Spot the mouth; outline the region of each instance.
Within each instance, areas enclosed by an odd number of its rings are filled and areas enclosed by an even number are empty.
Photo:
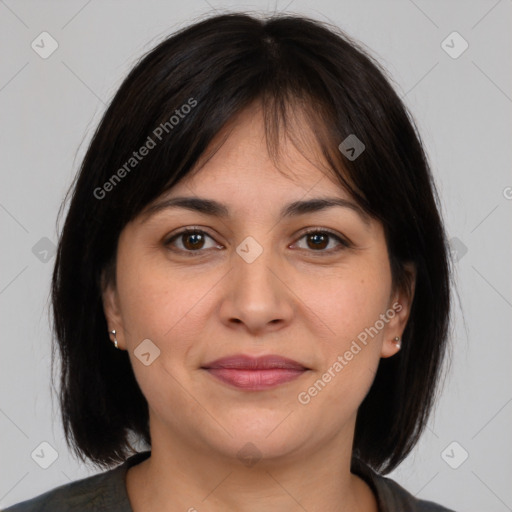
[[[255,391],[269,389],[291,381],[303,375],[310,369],[297,362],[290,359],[275,355],[256,357],[241,355],[233,356],[219,359],[206,364],[201,368],[217,379],[236,388]]]

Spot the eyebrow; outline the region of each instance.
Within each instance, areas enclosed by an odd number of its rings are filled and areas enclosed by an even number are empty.
[[[165,209],[174,208],[181,208],[215,217],[226,218],[230,216],[229,210],[227,206],[214,200],[197,197],[176,197],[163,200],[147,208],[143,222],[155,214]],[[293,202],[285,206],[280,212],[279,217],[282,219],[321,211],[334,207],[339,207],[348,208],[356,213],[367,226],[370,222],[370,216],[357,204],[345,199],[336,197],[328,197],[326,198],[317,198]]]

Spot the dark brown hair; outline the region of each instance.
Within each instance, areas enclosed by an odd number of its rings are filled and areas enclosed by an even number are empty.
[[[105,468],[126,459],[131,449],[130,439],[140,439],[150,446],[147,403],[134,377],[127,352],[115,350],[109,340],[101,297],[103,273],[113,279],[118,237],[124,226],[165,191],[187,176],[221,128],[237,114],[257,100],[263,105],[269,152],[278,151],[280,126],[291,132],[289,120],[297,109],[304,113],[316,137],[316,142],[333,174],[368,214],[384,225],[394,284],[408,287],[407,263],[415,265],[417,275],[411,314],[403,336],[402,350],[396,356],[381,360],[374,383],[358,411],[353,456],[383,473],[394,469],[412,449],[425,426],[434,401],[447,340],[450,304],[448,250],[431,174],[414,122],[378,64],[361,48],[338,29],[308,18],[284,15],[260,19],[240,12],[209,17],[173,34],[145,55],[127,76],[106,111],[92,139],[72,189],[70,205],[59,242],[52,283],[52,298],[56,346],[61,356],[60,401],[66,438],[79,456]],[[354,160],[337,148],[352,133],[366,146],[364,152]],[[144,158],[129,160],[150,140],[155,143]]]

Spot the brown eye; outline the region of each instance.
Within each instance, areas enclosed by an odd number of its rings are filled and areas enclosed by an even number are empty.
[[[193,233],[188,233],[181,235],[184,247],[189,250],[194,250],[201,249],[204,244],[204,236],[202,233],[197,232]]]
[[[300,247],[298,248],[323,253],[330,253],[350,247],[350,244],[340,236],[329,231],[316,229],[306,232],[299,240],[306,239],[306,247]]]
[[[163,243],[167,246],[170,246],[174,250],[191,253],[196,252],[204,252],[203,250],[217,247],[218,248],[222,247],[214,241],[212,237],[202,230],[194,229],[187,229],[176,234]],[[208,239],[211,239],[210,246],[206,246]]]
[[[306,235],[307,242],[309,247],[313,249],[324,249],[327,247],[329,240],[329,235],[319,232]]]

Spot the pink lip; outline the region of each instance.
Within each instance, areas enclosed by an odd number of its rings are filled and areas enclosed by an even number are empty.
[[[226,383],[236,387],[248,390],[261,390],[268,389],[292,380],[298,377],[309,369],[297,362],[280,356],[273,355],[258,357],[256,358],[243,355],[236,355],[230,357],[222,358],[209,363],[202,367],[215,377]]]

